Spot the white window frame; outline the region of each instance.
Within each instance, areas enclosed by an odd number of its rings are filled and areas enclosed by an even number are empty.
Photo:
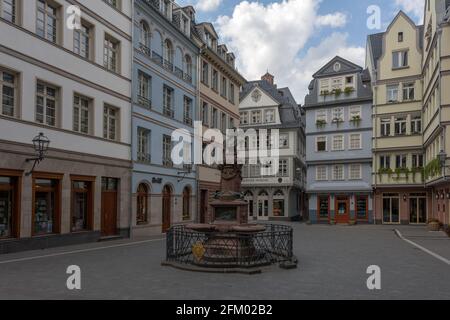
[[[315,146],[316,152],[327,152],[328,150],[328,141],[327,136],[317,136],[315,140]],[[325,150],[323,150],[319,151],[318,144],[320,142],[325,142]],[[318,141],[320,140],[325,140],[323,141]]]
[[[386,89],[387,95],[387,102],[390,103],[394,103],[399,101],[399,85],[397,84],[393,84],[391,85],[387,85]],[[397,94],[394,94],[395,93]]]
[[[362,165],[360,164],[350,164],[348,168],[349,168],[349,180],[361,180],[362,178]],[[352,174],[356,172],[351,169],[355,169],[353,168],[357,168],[358,175],[356,176]]]
[[[17,96],[18,92],[17,83],[18,83],[17,74],[7,71],[0,69],[0,94],[1,108],[0,113],[5,116],[7,116],[14,117],[16,113],[17,109]],[[6,87],[12,90],[13,90],[13,95],[12,97],[13,101],[12,110],[12,114],[8,112],[5,111],[4,98],[6,95],[4,91],[5,86]],[[13,77],[13,79],[12,83],[8,81],[4,80],[5,74],[9,75]],[[11,107],[8,104],[7,108]],[[7,97],[11,98],[10,96]]]
[[[54,43],[58,43],[59,29],[59,7],[52,4],[47,0],[38,0],[36,3],[36,33],[37,35]],[[48,21],[51,19],[54,23],[53,28],[53,33],[49,35],[49,25]],[[43,15],[43,30],[39,26],[39,22],[42,21],[38,19],[39,14]],[[55,11],[55,14],[51,14],[48,9],[50,8]],[[43,9],[39,7],[39,3],[45,4]],[[44,34],[40,34],[41,31]],[[48,37],[52,36],[52,38]]]
[[[337,118],[340,122],[344,121],[344,108],[342,107],[335,107],[337,108],[333,108],[332,113],[332,121],[335,122]]]
[[[74,32],[74,40],[73,38],[74,44],[74,53],[86,59],[90,59],[91,57],[91,35],[92,27],[83,21],[81,23],[81,29],[75,29]]]
[[[332,173],[333,181],[344,181],[345,179],[345,169],[344,165],[337,164],[332,166]],[[343,175],[340,177],[336,174],[340,173]],[[338,169],[339,171],[339,172],[335,170]]]
[[[399,50],[401,51],[396,51],[392,52],[392,69],[398,69],[405,68],[409,66],[409,51],[407,50]],[[394,56],[397,55],[398,65],[395,65],[394,63],[395,61]],[[405,58],[404,54],[406,54],[406,59]],[[406,64],[405,65],[405,60],[406,60]]]
[[[36,87],[36,99],[35,120],[36,122],[50,126],[55,127],[58,125],[59,99],[59,88],[41,81],[38,81]],[[42,116],[42,122],[38,120],[38,111],[37,113],[38,101],[40,99],[42,99],[42,109],[43,107]],[[49,101],[53,101],[54,105],[53,109],[54,117],[51,117],[49,114],[52,108],[49,108],[48,103]],[[48,95],[48,89],[55,90],[55,97]],[[42,86],[44,91],[41,93],[37,91],[38,86]],[[48,119],[53,118],[53,123]]]
[[[274,123],[275,121],[275,111],[274,109],[264,110],[264,119],[265,123]],[[271,113],[271,117],[270,115]]]
[[[381,118],[380,121],[380,136],[382,137],[386,137],[391,136],[391,119],[389,118]],[[384,132],[386,134],[383,134],[383,130]]]
[[[349,107],[349,121],[352,121],[354,117],[359,117],[361,120],[362,116],[362,110],[361,106],[351,106],[353,107]]]
[[[332,151],[344,151],[345,149],[345,136],[343,135],[333,135],[332,138]],[[338,139],[340,139],[340,144],[339,146],[335,145],[338,143]]]
[[[120,115],[120,110],[116,107],[105,104],[104,106],[103,115],[103,138],[108,140],[115,141],[119,141]],[[113,134],[114,136],[111,135],[111,121],[115,122],[114,123],[114,130]],[[114,114],[111,114],[111,111],[114,111]]]
[[[73,117],[73,131],[84,134],[90,134],[91,130],[91,108],[92,100],[79,94],[74,94]],[[87,124],[83,127],[82,122],[83,124],[82,118],[86,118],[83,120],[86,121],[87,119]],[[86,115],[87,113],[87,117],[83,117],[83,113]],[[77,102],[78,99],[78,104]]]
[[[262,122],[262,111],[260,110],[253,110],[255,111],[251,111],[251,124],[261,124]],[[256,117],[256,120],[253,119]]]
[[[411,83],[403,83],[402,86],[402,100],[405,101],[413,101],[415,98],[415,83],[413,82]]]
[[[328,167],[326,166],[316,166],[316,181],[327,181],[328,179]],[[321,171],[322,170],[324,171]]]
[[[150,153],[151,147],[150,148],[151,138],[151,130],[145,128],[139,127],[137,133],[137,161],[140,162],[147,162],[147,163],[151,161],[151,157]]]
[[[103,53],[103,57],[104,67],[108,70],[114,72],[118,72],[120,63],[119,64],[120,54],[120,41],[109,35],[105,33],[104,38]]]
[[[18,5],[17,0],[0,0],[0,17],[12,23],[17,23],[18,17]],[[11,16],[11,20],[6,17],[5,12],[6,11],[5,6],[5,2],[8,1],[8,8],[11,8],[12,12],[8,12],[8,16],[9,14]]]
[[[358,150],[362,149],[362,134],[350,134],[349,137],[349,150]],[[358,147],[352,146],[352,137],[356,137],[357,136],[358,138]]]
[[[247,111],[242,111],[244,112],[240,112],[240,124],[243,125],[249,125],[249,112]]]
[[[327,124],[328,120],[327,118],[328,113],[326,109],[321,109],[323,110],[317,110],[315,113],[315,118],[316,122],[319,121],[325,121]]]

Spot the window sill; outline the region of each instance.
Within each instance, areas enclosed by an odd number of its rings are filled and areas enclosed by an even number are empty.
[[[404,66],[402,67],[392,67],[392,71],[396,71],[408,69],[411,67],[409,66]]]

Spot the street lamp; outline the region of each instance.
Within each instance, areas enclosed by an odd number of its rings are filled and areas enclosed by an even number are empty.
[[[50,141],[43,133],[39,133],[39,135],[37,136],[32,140],[34,149],[37,157],[25,159],[27,163],[28,162],[34,161],[33,167],[32,167],[31,171],[26,174],[28,176],[32,174],[37,164],[44,160],[44,157],[49,147]]]

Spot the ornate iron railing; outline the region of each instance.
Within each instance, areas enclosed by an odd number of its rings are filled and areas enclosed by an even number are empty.
[[[293,230],[290,226],[267,224],[265,231],[254,233],[234,232],[230,233],[210,232],[199,232],[189,229],[184,226],[175,226],[170,229],[167,234],[167,247],[166,258],[167,262],[209,268],[250,268],[286,262],[294,262],[296,259],[293,254]]]

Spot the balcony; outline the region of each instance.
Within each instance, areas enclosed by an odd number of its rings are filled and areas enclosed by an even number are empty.
[[[151,49],[144,45],[145,44],[140,43],[139,46],[139,50],[142,54],[147,56],[151,58],[152,54]]]
[[[151,109],[152,105],[151,100],[147,98],[142,96],[138,96],[138,101],[137,101],[139,105],[147,109]]]
[[[164,59],[163,62],[163,68],[173,73],[174,73],[174,68],[173,63],[168,60]]]
[[[151,162],[151,155],[146,153],[139,152],[137,155],[137,162],[146,164],[150,164]]]
[[[160,66],[163,66],[163,57],[155,52],[153,50],[152,53],[151,59],[152,61]]]

